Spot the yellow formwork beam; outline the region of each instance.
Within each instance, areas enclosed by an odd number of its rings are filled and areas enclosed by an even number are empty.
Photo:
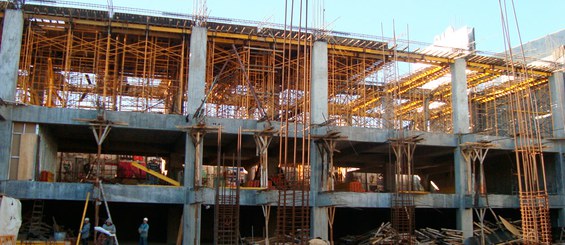
[[[512,93],[516,91],[521,91],[529,87],[533,87],[544,83],[547,82],[547,78],[530,78],[526,80],[525,81],[507,86],[501,89],[498,89],[495,91],[486,95],[474,98],[472,100],[480,103],[484,103],[489,102],[495,99]]]
[[[390,93],[396,91],[394,90],[399,90],[398,94],[403,94],[407,92],[411,89],[418,87],[430,81],[432,81],[442,76],[447,72],[447,67],[438,66],[436,67],[432,67],[425,70],[421,72],[400,80],[399,85],[395,86],[394,85],[385,92]],[[351,109],[355,112],[372,104],[380,100],[380,97],[375,97]],[[404,106],[401,111],[405,110]]]
[[[481,84],[492,80],[500,76],[500,74],[482,73],[478,74],[468,78],[467,83],[468,88],[473,88]],[[451,95],[451,84],[449,83],[444,85],[437,88],[432,92],[432,96],[434,97],[441,96],[445,98],[446,97],[450,97]]]
[[[437,72],[439,72],[444,69],[444,67],[438,66],[439,67],[434,67],[428,68],[424,70],[413,75],[407,77],[399,81],[400,84],[396,86],[391,86],[387,91],[388,93],[392,93],[396,90],[400,90],[399,94],[400,93],[402,93],[406,91],[405,87],[411,87],[411,88],[419,86],[428,81],[426,78],[433,74]],[[414,83],[418,81],[420,81],[415,86]]]
[[[131,165],[143,171],[169,183],[175,186],[180,186],[180,183],[162,174],[155,171],[151,170],[146,167],[135,162],[131,162]]]

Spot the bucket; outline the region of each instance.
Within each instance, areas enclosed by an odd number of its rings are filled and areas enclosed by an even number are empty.
[[[66,237],[66,232],[55,232],[54,235],[54,240],[57,241],[64,241]]]

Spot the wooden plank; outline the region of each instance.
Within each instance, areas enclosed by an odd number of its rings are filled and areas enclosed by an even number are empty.
[[[499,216],[500,219],[505,228],[509,231],[514,235],[518,237],[521,237],[522,234],[521,233],[517,228],[505,219],[503,217]]]
[[[33,133],[25,133],[21,135],[20,149],[20,153],[19,157],[17,180],[29,180],[33,179],[33,174],[35,162],[37,148],[38,136]]]

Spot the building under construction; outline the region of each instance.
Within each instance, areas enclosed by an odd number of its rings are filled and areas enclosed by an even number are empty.
[[[336,243],[340,237],[363,234],[390,221],[389,243],[413,244],[424,227],[458,230],[461,241],[470,238],[486,243],[503,240],[486,223],[506,227],[512,241],[528,244],[548,244],[559,239],[565,223],[565,159],[563,38],[555,45],[545,44],[553,59],[516,58],[518,52],[496,55],[480,53],[472,48],[447,48],[379,36],[362,35],[312,28],[303,20],[288,18],[283,25],[182,14],[58,1],[1,2],[0,99],[0,193],[22,200],[24,221],[17,240],[49,240],[54,228],[67,231],[67,237],[76,236],[85,216],[98,227],[110,216],[116,225],[118,241],[137,241],[137,226],[147,217],[151,226],[149,242],[168,244],[238,244],[240,240],[277,244],[304,244],[315,236]],[[288,16],[306,17],[301,8]]]

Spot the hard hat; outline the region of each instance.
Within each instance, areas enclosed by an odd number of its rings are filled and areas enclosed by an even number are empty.
[[[89,221],[89,218],[87,217],[83,220],[88,221]]]
[[[148,221],[148,218],[146,217],[142,219],[145,221]]]

